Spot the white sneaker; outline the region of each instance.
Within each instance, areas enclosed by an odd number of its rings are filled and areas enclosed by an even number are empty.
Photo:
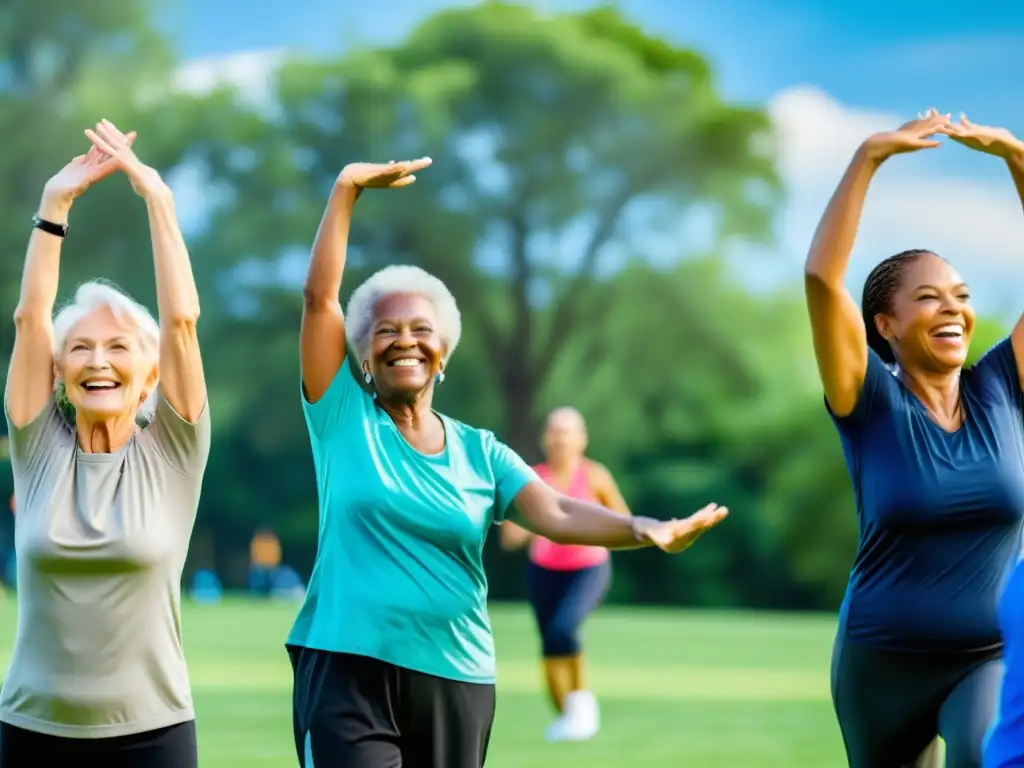
[[[546,731],[545,738],[549,741],[585,741],[596,735],[599,730],[599,709],[596,699],[590,691],[578,690],[570,693],[566,696],[563,713]]]

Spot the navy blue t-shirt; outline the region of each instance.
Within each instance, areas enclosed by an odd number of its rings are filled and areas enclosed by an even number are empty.
[[[1012,347],[1008,338],[991,349],[976,365],[962,372],[960,394],[965,419],[960,429],[950,434],[935,423],[922,404],[869,349],[865,384],[851,415],[832,418],[838,429],[855,493],[859,528],[858,550],[840,615],[841,628],[849,639],[880,649],[903,651],[958,651],[998,647],[1001,643],[997,612],[998,599],[1007,574],[1020,555],[1024,512],[1024,430],[1021,389]]]

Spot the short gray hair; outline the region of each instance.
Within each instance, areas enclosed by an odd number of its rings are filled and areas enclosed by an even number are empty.
[[[346,311],[346,336],[358,355],[362,356],[368,350],[375,306],[385,297],[397,294],[413,294],[421,296],[431,302],[437,315],[438,331],[445,345],[444,362],[446,363],[457,346],[461,336],[461,315],[454,297],[442,280],[417,267],[406,265],[394,265],[379,270],[359,286],[350,297]]]
[[[58,312],[53,321],[53,353],[56,358],[63,354],[68,335],[72,329],[81,319],[95,310],[104,307],[108,308],[118,320],[136,330],[144,348],[153,352],[154,360],[158,359],[160,333],[158,323],[147,309],[112,284],[101,280],[95,280],[83,284],[76,290],[73,301]],[[149,422],[155,413],[156,399],[155,394],[143,402],[139,410],[141,421]]]

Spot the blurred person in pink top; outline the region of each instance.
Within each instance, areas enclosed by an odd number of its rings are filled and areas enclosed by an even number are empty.
[[[552,741],[587,740],[599,731],[599,713],[596,699],[586,686],[584,662],[579,632],[584,620],[601,603],[611,583],[610,552],[602,547],[558,544],[506,521],[501,530],[501,543],[506,550],[519,549],[529,544],[527,584],[529,598],[541,636],[546,683],[551,700],[559,715],[545,735]],[[571,497],[597,503],[629,517],[631,513],[609,471],[602,465],[585,457],[587,434],[584,418],[575,408],[561,407],[548,415],[541,443],[548,461],[535,467],[539,476],[555,489]]]

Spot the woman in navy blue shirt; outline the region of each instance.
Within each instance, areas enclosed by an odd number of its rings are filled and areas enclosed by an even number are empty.
[[[843,284],[869,183],[879,167],[894,155],[940,146],[939,134],[981,150],[1009,158],[1016,143],[1007,133],[959,122],[932,111],[892,132],[872,136],[858,149],[824,214],[805,265],[805,283],[815,351],[830,416],[837,427],[855,492],[860,542],[842,607],[832,664],[832,696],[851,768],[894,768],[937,764],[937,736],[945,740],[947,768],[973,768],[981,765],[982,743],[995,711],[1004,668],[996,602],[1008,573],[1020,554],[1024,503],[1024,423],[1022,419],[1024,324],[1018,322],[1010,337],[993,347],[975,366],[964,368],[975,320],[967,286],[951,264],[929,250],[908,250],[882,261],[867,277],[860,310]]]

